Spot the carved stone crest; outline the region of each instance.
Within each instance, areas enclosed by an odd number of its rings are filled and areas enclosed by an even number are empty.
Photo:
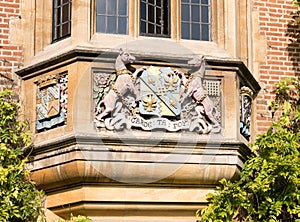
[[[53,75],[49,76],[36,81],[38,87],[37,98],[36,110],[37,108],[37,119],[36,123],[37,131],[40,131],[45,129],[49,129],[62,124],[65,123],[67,110],[67,91],[68,87],[67,86],[68,78],[66,73],[62,74]]]
[[[95,124],[97,128],[105,128],[109,130],[121,130],[125,128],[133,128],[147,130],[162,129],[173,132],[181,130],[194,131],[201,133],[220,132],[220,117],[220,110],[215,107],[213,100],[210,99],[208,92],[203,85],[203,77],[205,69],[204,64],[204,57],[198,57],[188,62],[196,71],[192,73],[184,73],[169,67],[150,66],[141,68],[132,73],[126,68],[126,64],[134,62],[135,58],[127,52],[121,50],[115,64],[116,72],[110,76],[116,76],[115,81],[110,81],[106,73],[94,73],[94,92],[106,92],[94,99],[96,101],[95,114]],[[107,84],[98,81],[106,79]]]

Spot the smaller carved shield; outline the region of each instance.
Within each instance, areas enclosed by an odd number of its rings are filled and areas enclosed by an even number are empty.
[[[60,109],[60,104],[59,100],[60,94],[60,90],[58,85],[51,85],[41,89],[40,88],[37,97],[37,114],[38,120],[49,118],[54,116],[59,115]]]
[[[181,80],[177,74],[173,72],[172,68],[162,68],[150,66],[146,71],[145,69],[140,77],[140,103],[139,108],[141,114],[149,115],[164,116],[177,116],[181,113],[180,94],[180,88]]]

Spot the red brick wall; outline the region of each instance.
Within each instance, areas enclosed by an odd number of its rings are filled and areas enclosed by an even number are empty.
[[[286,77],[299,76],[300,49],[299,38],[294,35],[300,31],[298,26],[292,26],[293,18],[293,13],[297,12],[297,7],[294,6],[292,0],[254,0],[253,3],[254,8],[259,12],[259,29],[260,35],[264,36],[267,42],[266,63],[260,66],[259,71],[259,81],[262,85],[262,90],[257,98],[257,132],[260,133],[265,131],[271,123],[270,113],[268,110],[268,101],[274,99],[273,88],[274,84],[280,80]],[[291,37],[294,41],[290,41]]]
[[[18,81],[17,77],[14,73],[14,70],[19,67],[22,63],[23,59],[23,49],[21,46],[12,44],[10,42],[10,35],[13,35],[15,33],[11,33],[10,26],[11,21],[15,19],[20,19],[20,9],[21,5],[20,0],[0,0],[0,90],[3,90],[5,88],[12,88],[16,91],[18,91]]]

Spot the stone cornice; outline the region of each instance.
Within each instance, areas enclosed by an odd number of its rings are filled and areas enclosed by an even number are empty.
[[[23,80],[31,78],[56,69],[75,62],[80,61],[93,62],[104,61],[112,63],[114,62],[118,52],[107,51],[101,50],[76,48],[67,52],[47,59],[41,62],[27,66],[15,72],[20,76]],[[260,86],[244,63],[241,60],[229,58],[206,57],[207,67],[206,69],[214,69],[228,71],[236,71],[241,80],[241,82],[249,87],[253,90],[254,96],[256,96],[260,89]],[[149,63],[158,63],[168,65],[172,65],[176,67],[189,68],[186,61],[194,56],[192,54],[190,58],[175,57],[167,57],[162,55],[159,59],[159,61],[153,60],[153,56],[149,55],[134,53],[135,57],[139,59],[134,63],[143,65]]]

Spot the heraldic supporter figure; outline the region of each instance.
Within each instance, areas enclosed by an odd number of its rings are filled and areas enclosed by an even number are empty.
[[[209,97],[207,92],[204,88],[202,79],[204,78],[205,72],[205,60],[204,56],[197,56],[192,59],[187,63],[193,68],[190,70],[191,74],[189,76],[188,81],[184,75],[182,75],[182,82],[184,86],[184,93],[182,93],[181,101],[182,105],[186,107],[187,111],[192,111],[190,107],[193,107],[195,112],[196,112],[198,117],[202,117],[208,120],[209,124],[209,127],[219,128],[221,126],[216,119],[213,114],[215,114],[215,116],[219,116],[220,114],[216,108],[213,102]]]
[[[135,86],[136,75],[142,70],[137,70],[133,73],[126,68],[126,64],[132,63],[135,61],[135,57],[131,55],[126,51],[121,49],[115,63],[115,68],[117,77],[115,83],[112,85],[110,90],[98,104],[96,108],[96,120],[100,121],[104,121],[104,117],[108,115],[116,108],[116,104],[117,100],[123,97],[128,94],[136,98],[137,90]],[[132,108],[132,105],[135,106],[132,104],[127,108]]]
[[[199,133],[210,133],[212,129],[220,128],[220,125],[214,116],[218,114],[217,110],[212,101],[207,95],[207,91],[203,88],[202,81],[205,69],[205,62],[203,56],[198,56],[187,63],[192,67],[191,74],[185,74],[177,70],[173,70],[170,68],[161,68],[152,66],[136,69],[133,73],[125,66],[134,62],[136,58],[128,52],[121,49],[115,63],[116,77],[115,81],[111,84],[108,93],[101,96],[100,101],[96,104],[95,115],[95,121],[96,127],[105,127],[109,130],[122,130],[125,128],[129,129],[133,127],[140,128],[144,130],[161,129],[165,129],[168,131],[177,131],[181,130],[196,131]],[[143,86],[143,90],[139,87]],[[147,101],[151,99],[151,102]]]

